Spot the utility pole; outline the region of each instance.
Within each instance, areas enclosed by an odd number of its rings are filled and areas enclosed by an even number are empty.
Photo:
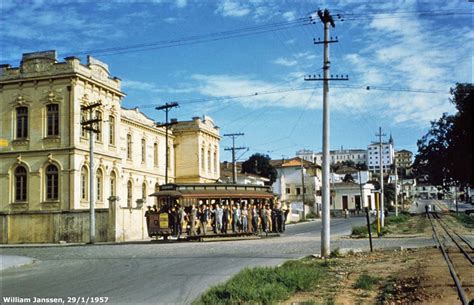
[[[333,43],[338,42],[337,38],[333,39],[329,35],[329,26],[335,27],[335,23],[329,11],[326,9],[323,11],[319,9],[317,13],[321,21],[324,25],[324,41],[317,41],[313,39],[314,44],[324,44],[323,69],[323,77],[311,75],[304,78],[305,81],[323,81],[323,158],[322,181],[322,220],[321,243],[321,257],[329,257],[330,253],[330,207],[329,198],[330,194],[329,181],[329,169],[330,165],[329,144],[330,135],[329,130],[329,122],[330,116],[328,95],[329,89],[329,80],[348,80],[348,76],[336,75],[336,77],[330,76],[329,43]]]
[[[157,127],[165,127],[165,142],[166,148],[165,155],[166,153],[165,160],[165,184],[169,183],[168,182],[169,157],[169,150],[168,135],[169,127],[173,125],[177,124],[177,122],[171,122],[171,124],[168,120],[168,114],[170,110],[171,109],[179,106],[179,104],[175,102],[171,102],[173,103],[167,103],[161,106],[154,108],[157,110],[164,110],[165,112],[165,122],[166,123],[157,125]]]
[[[94,103],[80,107],[82,111],[89,111],[89,120],[82,121],[81,125],[85,129],[89,131],[89,146],[90,144],[89,153],[89,190],[90,212],[90,244],[95,244],[95,205],[94,182],[95,177],[94,166],[94,134],[101,131],[97,128],[98,124],[101,120],[101,118],[94,117],[94,109],[98,107],[102,106],[101,100]]]
[[[394,159],[395,178],[395,216],[398,216],[398,182],[397,180],[398,176],[397,167],[396,156]]]
[[[305,207],[305,185],[304,172],[303,159],[301,159],[301,170],[302,188],[302,193],[303,211],[303,220],[307,219],[306,218]]]
[[[383,128],[379,127],[379,133],[375,135],[379,137],[379,144],[380,152],[379,156],[380,174],[380,189],[381,187],[380,194],[380,208],[381,212],[379,217],[380,217],[381,228],[382,227],[384,227],[384,189],[383,168],[383,148],[382,137],[386,136],[386,135],[382,133],[382,129]]]
[[[232,137],[232,148],[225,148],[225,151],[232,151],[232,155],[233,173],[232,171],[233,184],[236,184],[237,182],[237,176],[236,161],[235,152],[236,150],[240,150],[247,149],[244,147],[235,147],[235,138],[239,136],[243,136],[245,134],[243,133],[235,133],[231,134],[224,134],[224,136],[228,137]]]

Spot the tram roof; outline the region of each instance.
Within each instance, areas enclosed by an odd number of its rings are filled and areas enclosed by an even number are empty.
[[[159,191],[152,194],[149,196],[161,197],[166,196],[177,197],[200,198],[252,198],[269,199],[275,197],[268,186],[247,185],[229,184],[167,184],[161,186]]]

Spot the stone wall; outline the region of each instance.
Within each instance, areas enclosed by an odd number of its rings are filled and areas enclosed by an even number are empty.
[[[89,241],[89,223],[90,217],[88,209],[83,211],[51,212],[26,212],[15,214],[8,214],[4,213],[0,214],[0,239],[1,243],[15,244],[28,243],[58,243],[62,241],[69,243],[85,243]],[[102,242],[108,241],[108,209],[98,209],[95,214],[96,216],[96,242]]]

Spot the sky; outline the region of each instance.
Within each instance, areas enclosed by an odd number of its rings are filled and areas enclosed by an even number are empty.
[[[457,83],[472,82],[473,3],[466,1],[400,1],[220,0],[198,1],[186,0],[56,1],[0,0],[0,64],[19,65],[22,53],[53,49],[58,51],[58,61],[74,54],[86,63],[86,55],[91,55],[108,64],[112,75],[122,79],[122,89],[127,95],[122,102],[124,108],[138,107],[147,115],[158,122],[164,121],[164,113],[154,108],[167,102],[178,102],[181,106],[171,110],[170,117],[185,120],[204,115],[211,117],[220,129],[220,134],[245,133],[236,139],[236,146],[249,148],[239,151],[238,157],[243,161],[254,153],[268,154],[274,159],[293,157],[298,149],[322,150],[322,83],[318,81],[304,81],[304,75],[322,75],[323,44],[313,44],[313,39],[323,39],[323,25],[315,12],[319,9],[328,9],[334,17],[335,27],[330,29],[330,35],[339,42],[330,44],[331,75],[348,75],[349,81],[331,81],[329,94],[330,114],[330,148],[362,148],[379,139],[375,136],[381,126],[386,141],[391,133],[397,149],[407,149],[416,153],[416,141],[429,130],[430,122],[438,118],[445,112],[455,113],[448,91]],[[221,161],[232,159],[229,151],[224,151],[233,144],[229,136],[221,139]]]

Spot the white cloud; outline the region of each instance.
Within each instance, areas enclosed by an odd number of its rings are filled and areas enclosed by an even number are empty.
[[[282,16],[288,21],[292,21],[296,20],[296,12],[294,11],[288,11],[282,14]]]
[[[126,90],[134,90],[143,91],[151,93],[174,93],[178,94],[191,92],[196,90],[190,87],[188,88],[173,88],[166,86],[160,86],[150,82],[130,80],[125,78],[122,82],[122,87]]]
[[[251,11],[248,7],[248,6],[244,4],[237,0],[223,0],[218,3],[218,8],[217,6],[216,12],[224,16],[238,17],[242,17],[248,15]]]
[[[187,4],[187,0],[176,0],[176,5],[178,8],[182,8],[186,6]]]
[[[281,57],[280,57],[273,62],[280,65],[291,67],[289,66],[294,66],[298,64],[298,61],[293,59],[289,59]]]

